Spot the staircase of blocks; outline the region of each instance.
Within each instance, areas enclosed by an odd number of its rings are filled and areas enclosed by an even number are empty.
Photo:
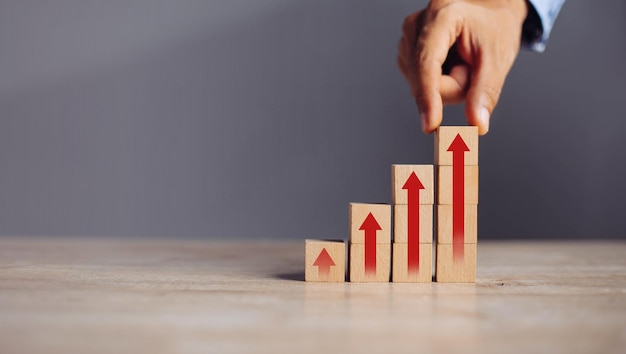
[[[434,134],[434,165],[391,165],[392,204],[349,203],[349,241],[347,247],[344,240],[305,240],[305,282],[346,282],[346,264],[350,283],[381,282],[426,283],[433,281],[451,283],[471,283],[476,282],[478,190],[478,128],[469,126],[441,126]],[[436,269],[433,278],[433,263]],[[436,243],[433,249],[433,237]]]

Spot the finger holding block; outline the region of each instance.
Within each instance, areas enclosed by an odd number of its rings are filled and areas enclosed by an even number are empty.
[[[414,267],[409,264],[408,253],[408,244],[400,243],[394,243],[392,256],[393,260],[393,271],[392,280],[393,282],[416,283],[425,283],[432,282],[432,255],[433,251],[431,243],[425,244],[419,244],[419,258],[418,267]]]
[[[310,282],[345,282],[345,263],[346,251],[345,242],[341,240],[315,240],[307,239],[305,242],[305,281]]]
[[[403,165],[397,164],[392,166],[392,196],[393,204],[408,204],[408,194],[417,190],[419,193],[419,200],[418,204],[434,204],[434,169],[433,165]]]
[[[439,166],[438,171],[437,192],[438,190],[437,204],[452,204],[453,202],[454,185],[453,166]],[[479,166],[464,166],[462,170],[463,172],[463,183],[462,183],[464,191],[464,204],[478,204],[478,200]]]
[[[387,204],[378,204],[350,203],[349,209],[350,243],[357,244],[364,244],[366,241],[366,235],[375,238],[375,243],[391,243],[391,206]]]
[[[389,282],[390,278],[391,244],[378,244],[372,245],[358,244],[350,243],[350,282]],[[375,255],[373,259],[368,256],[366,247],[375,247]]]
[[[474,283],[476,280],[476,256],[477,244],[437,244],[436,248],[437,252],[436,257],[436,282],[459,283]]]
[[[478,165],[478,128],[474,126],[440,126],[435,132],[434,137],[435,147],[434,145],[435,159],[435,165],[453,165],[453,153],[450,149],[454,149],[453,143],[457,138],[457,134],[462,140],[455,143],[462,143],[464,155],[464,165]]]

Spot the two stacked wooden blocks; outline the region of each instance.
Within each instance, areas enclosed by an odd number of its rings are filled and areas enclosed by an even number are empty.
[[[433,165],[392,165],[392,191],[394,230],[393,249],[391,242],[391,206],[386,204],[351,203],[349,211],[350,236],[349,240],[350,282],[388,282],[393,268],[393,282],[432,282],[433,205],[435,200],[435,172],[437,173],[436,220],[437,229],[436,262],[436,282],[475,282],[476,276],[477,213],[478,195],[478,131],[476,127],[440,127],[435,134],[435,158],[436,172]],[[305,281],[340,282],[345,280],[345,242],[339,241],[305,240]]]

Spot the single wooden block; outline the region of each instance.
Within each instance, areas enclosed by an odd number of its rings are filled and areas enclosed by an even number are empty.
[[[436,249],[436,270],[435,277],[437,282],[460,283],[474,283],[476,280],[476,258],[477,244],[437,244]]]
[[[368,245],[356,243],[350,243],[350,282],[389,282],[390,279],[391,243],[383,244]],[[366,246],[375,247],[375,256],[373,259],[365,255],[367,251]]]
[[[315,240],[307,239],[305,242],[305,281],[310,282],[345,282],[345,267],[346,253],[345,242],[341,240]]]
[[[440,126],[435,132],[434,137],[435,147],[434,145],[435,159],[435,165],[453,165],[453,150],[455,149],[464,155],[464,165],[478,165],[478,128],[474,126]],[[460,141],[455,141],[458,134],[467,149],[464,148]]]
[[[452,205],[437,205],[437,243],[442,244],[449,244],[453,243],[453,210]],[[477,225],[478,217],[478,209],[477,205],[464,205],[463,219],[463,236],[464,234],[463,243],[477,243],[477,237],[478,229]]]
[[[356,244],[364,244],[366,239],[366,234],[370,237],[375,237],[375,243],[391,244],[391,206],[387,204],[376,204],[350,203],[349,210],[350,242]]]
[[[452,204],[453,200],[453,183],[453,166],[438,166],[437,187],[438,194],[437,197],[437,204]],[[464,190],[464,204],[476,205],[478,202],[479,166],[464,166],[463,170]]]
[[[408,209],[409,209],[407,205],[394,205],[394,243],[408,243],[408,226],[409,222],[419,221],[419,225],[418,229],[419,233],[418,238],[420,243],[433,243],[433,205],[418,205],[419,219],[415,219],[409,220]]]
[[[419,244],[419,262],[415,262],[420,266],[416,267],[409,264],[408,253],[408,244],[404,243],[393,243],[392,265],[392,281],[394,282],[425,283],[432,282],[432,263],[433,245],[430,243]]]
[[[419,193],[419,204],[434,204],[434,169],[433,165],[397,165],[392,165],[392,196],[393,204],[408,204],[408,194],[416,192]]]

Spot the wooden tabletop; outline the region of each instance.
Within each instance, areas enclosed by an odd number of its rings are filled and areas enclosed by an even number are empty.
[[[219,241],[136,239],[30,238],[0,238],[0,353],[219,353],[242,352],[269,353],[425,353],[430,352],[509,353],[626,353],[626,242],[480,242],[478,250],[478,280],[476,284],[341,284],[307,283],[303,281],[304,241]]]

